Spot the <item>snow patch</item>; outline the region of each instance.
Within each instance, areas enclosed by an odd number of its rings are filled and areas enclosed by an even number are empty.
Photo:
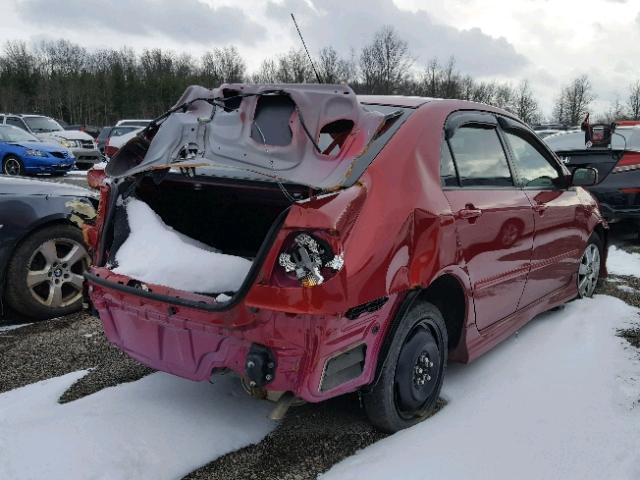
[[[66,404],[57,404],[58,396],[87,372],[75,372],[8,392],[0,395],[0,478],[16,480],[27,479],[79,479],[151,479],[156,480],[180,478],[197,467],[231,451],[259,441],[276,426],[267,418],[271,404],[250,398],[243,392],[237,379],[231,376],[223,377],[214,385],[189,381],[162,373],[153,374],[138,381],[117,386]]]
[[[22,323],[24,324],[4,325],[0,325],[0,333],[2,333],[17,329],[28,326],[28,325],[32,325],[34,323]]]
[[[640,479],[640,373],[637,352],[615,334],[616,329],[638,320],[638,310],[613,297],[597,297],[571,302],[562,310],[541,315],[511,338],[470,365],[451,365],[445,379],[442,395],[448,400],[447,406],[433,417],[420,424],[382,440],[338,464],[323,476],[321,480],[456,479]]]
[[[607,269],[608,273],[617,275],[640,276],[640,254],[628,252],[615,246],[609,247],[607,262]]]
[[[204,293],[232,292],[238,290],[245,278],[252,264],[249,260],[236,256],[219,253],[213,248],[180,233],[164,223],[160,217],[145,203],[136,199],[131,199],[125,202],[131,234],[116,253],[117,267],[113,271],[142,281],[188,291]]]

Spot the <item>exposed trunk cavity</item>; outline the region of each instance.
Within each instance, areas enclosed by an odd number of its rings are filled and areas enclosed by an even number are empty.
[[[232,181],[220,179],[200,179],[171,174],[158,184],[149,177],[144,178],[130,195],[118,203],[114,217],[112,241],[107,247],[109,267],[116,273],[126,275],[137,281],[161,285],[182,290],[219,296],[218,301],[223,301],[239,289],[248,274],[253,262],[259,262],[258,253],[271,227],[291,203],[276,184]],[[289,187],[289,194],[296,198],[303,198],[307,192]]]

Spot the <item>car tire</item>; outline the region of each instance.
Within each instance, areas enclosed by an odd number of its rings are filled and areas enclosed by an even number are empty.
[[[24,166],[21,160],[17,157],[13,155],[9,155],[4,158],[2,165],[2,173],[6,175],[15,176],[19,176],[24,175]]]
[[[72,225],[56,224],[33,232],[20,243],[9,262],[7,272],[6,300],[10,307],[19,313],[37,319],[43,319],[66,315],[80,309],[82,305],[83,281],[82,275],[88,266],[89,259],[80,230]]]
[[[378,380],[368,391],[363,392],[363,402],[367,416],[372,424],[381,431],[392,433],[419,423],[434,412],[446,371],[448,352],[448,337],[445,322],[439,309],[433,303],[421,302],[416,304],[403,316],[393,336],[389,350]]]
[[[598,234],[594,232],[589,239],[582,255],[578,267],[577,280],[578,298],[584,298],[593,296],[599,276],[603,249],[603,244]]]

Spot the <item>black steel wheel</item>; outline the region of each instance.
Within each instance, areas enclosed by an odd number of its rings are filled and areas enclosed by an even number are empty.
[[[439,309],[431,303],[421,302],[412,307],[401,320],[393,338],[385,361],[378,382],[363,394],[364,407],[370,420],[379,430],[391,433],[411,426],[421,421],[433,412],[441,389],[446,369],[448,352],[447,345],[448,339],[445,322]]]

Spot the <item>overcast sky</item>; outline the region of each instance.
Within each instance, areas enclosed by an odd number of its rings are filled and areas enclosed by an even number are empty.
[[[370,40],[374,31],[386,24],[394,26],[409,43],[411,54],[420,68],[435,56],[444,61],[451,55],[455,56],[459,69],[478,78],[511,81],[515,86],[521,79],[528,78],[547,115],[562,85],[579,74],[586,73],[592,80],[598,99],[593,105],[594,113],[606,110],[617,95],[624,102],[630,82],[640,78],[640,0],[276,0],[272,1],[242,0],[0,0],[0,39],[38,40],[64,38],[89,48],[129,46],[137,50],[159,47],[188,52],[195,56],[212,47],[235,44],[247,61],[250,71],[255,70],[263,58],[300,46],[288,12],[296,15],[310,48],[315,51],[329,44],[346,55],[352,48],[358,49]]]

